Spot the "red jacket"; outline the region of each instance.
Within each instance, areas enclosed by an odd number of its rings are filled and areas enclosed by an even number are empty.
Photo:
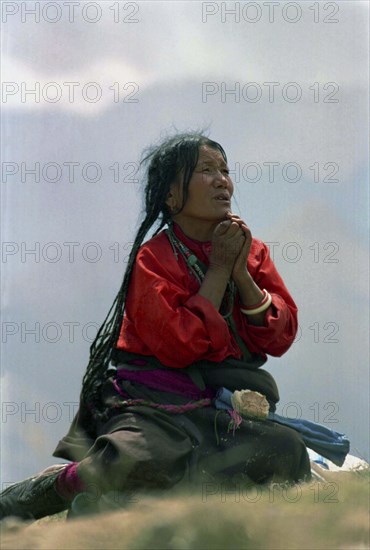
[[[180,254],[177,261],[167,235],[163,231],[143,245],[138,253],[132,275],[125,308],[125,313],[117,347],[127,351],[144,355],[153,355],[168,367],[183,368],[198,360],[205,359],[216,362],[221,362],[229,356],[241,358],[242,354],[229,327],[221,315],[207,299],[198,295],[199,284],[194,276],[190,275],[186,262]],[[270,257],[268,247],[260,240],[253,238],[247,265],[250,274],[260,289],[266,289],[272,295],[272,306],[266,311],[265,326],[253,326],[248,323],[248,318],[240,310],[240,302],[237,294],[234,306],[234,318],[238,333],[246,344],[250,352],[258,353],[266,359],[266,355],[279,356],[286,352],[294,340],[297,329],[297,308],[275,267]],[[176,224],[173,231],[200,260],[207,265],[211,247],[211,242],[200,242],[186,237]]]

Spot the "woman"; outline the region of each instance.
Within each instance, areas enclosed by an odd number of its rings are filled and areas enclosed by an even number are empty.
[[[245,221],[230,212],[233,186],[228,170],[226,154],[219,144],[199,134],[183,134],[167,140],[147,154],[146,213],[134,243],[121,289],[91,349],[90,361],[84,378],[79,411],[67,436],[60,441],[54,455],[73,461],[13,486],[3,493],[2,514],[36,518],[68,508],[77,494],[93,492],[103,496],[113,491],[164,489],[186,482],[196,482],[243,475],[255,482],[282,481],[296,482],[310,477],[310,465],[305,445],[296,431],[267,420],[242,418],[229,408],[217,409],[217,392],[223,387],[230,391],[250,389],[265,395],[271,412],[279,398],[275,382],[267,372],[259,368],[269,355],[280,356],[292,345],[297,329],[297,309],[271,259],[266,245],[253,237]],[[141,246],[149,230],[158,221],[159,225],[154,237]]]

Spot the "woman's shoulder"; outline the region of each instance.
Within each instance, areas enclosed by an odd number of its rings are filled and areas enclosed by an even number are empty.
[[[160,251],[167,250],[170,244],[167,236],[165,230],[162,231],[142,244],[139,250],[138,254],[149,252],[153,252],[152,253]]]
[[[142,264],[146,264],[147,262],[164,264],[165,263],[171,263],[171,258],[174,257],[173,251],[167,236],[165,230],[164,230],[159,233],[142,244],[137,254],[136,259],[136,263]]]
[[[167,236],[165,231],[162,231],[144,243],[140,248],[136,257],[134,269],[135,277],[139,274],[149,277],[153,275],[160,277],[178,284],[179,282],[188,277],[188,269],[184,269],[184,265],[183,261],[179,261],[179,258],[175,256],[173,249]]]

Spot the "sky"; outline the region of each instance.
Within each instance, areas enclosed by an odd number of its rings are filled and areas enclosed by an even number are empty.
[[[368,215],[369,143],[368,2],[112,2],[101,2],[2,2],[2,286],[1,417],[2,484],[16,481],[57,461],[51,455],[59,439],[65,434],[75,412],[90,345],[117,292],[141,214],[141,174],[137,170],[143,149],[178,131],[204,129],[225,148],[235,186],[234,210],[248,222],[253,235],[267,243],[276,265],[299,308],[299,334],[289,351],[282,358],[269,358],[267,366],[278,382],[281,398],[278,413],[317,421],[349,436],[353,455],[369,460],[369,326]]]

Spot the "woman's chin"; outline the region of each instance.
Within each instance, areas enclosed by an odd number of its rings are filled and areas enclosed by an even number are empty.
[[[221,216],[224,218],[226,217],[228,213],[231,213],[231,207],[230,203],[227,203],[219,205],[219,209],[218,210]]]

